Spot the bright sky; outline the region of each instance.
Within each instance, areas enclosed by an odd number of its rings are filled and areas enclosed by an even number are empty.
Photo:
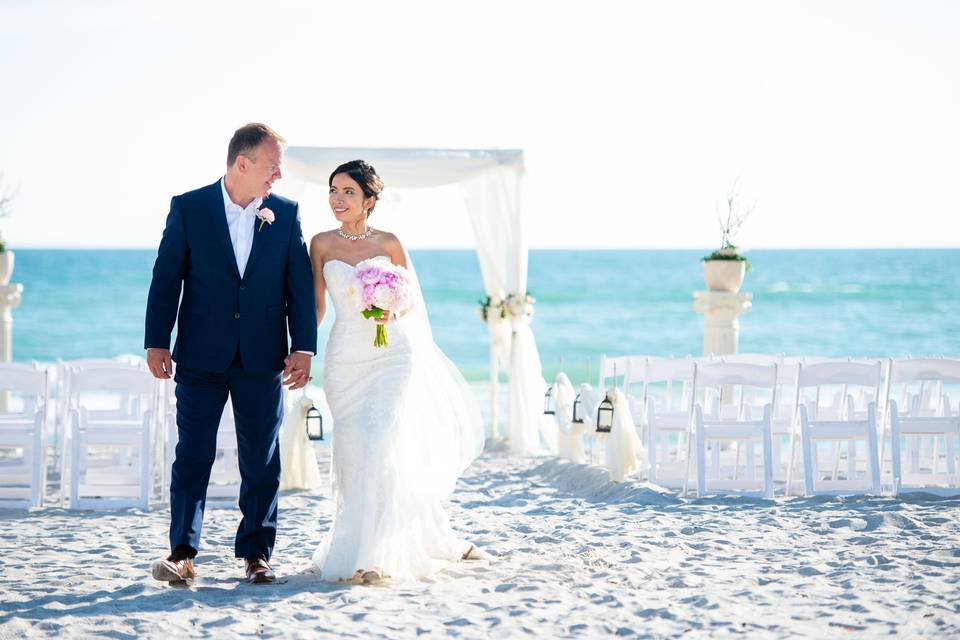
[[[531,247],[709,248],[719,242],[714,213],[734,178],[741,174],[741,193],[757,207],[738,240],[745,247],[959,246],[960,235],[960,4],[943,1],[712,2],[539,2],[515,0],[408,2],[144,2],[0,0],[0,169],[19,190],[14,212],[0,226],[11,247],[156,247],[171,195],[211,183],[224,171],[227,140],[237,126],[251,120],[267,122],[295,145],[524,148],[528,172],[524,203]],[[469,226],[454,191],[436,194],[405,193],[388,200],[376,224],[397,230],[410,247],[470,246]],[[321,194],[302,193],[289,180],[276,191],[301,196],[307,235],[334,223]]]

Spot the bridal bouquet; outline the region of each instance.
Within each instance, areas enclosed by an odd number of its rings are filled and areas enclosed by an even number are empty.
[[[407,270],[382,259],[371,258],[357,264],[354,273],[355,280],[348,285],[348,295],[355,300],[364,318],[380,319],[387,310],[395,314],[409,307],[412,301],[412,290]],[[377,324],[374,347],[387,347],[388,342],[385,324]]]

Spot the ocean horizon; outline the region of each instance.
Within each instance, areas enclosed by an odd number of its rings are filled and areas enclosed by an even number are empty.
[[[960,249],[794,249],[750,251],[752,266],[741,291],[753,293],[753,308],[741,318],[739,351],[841,357],[960,355]],[[693,311],[693,291],[703,290],[701,250],[573,250],[539,249],[530,251],[528,289],[537,300],[533,325],[546,377],[552,378],[561,367],[576,381],[586,379],[588,367],[595,375],[599,354],[700,355],[704,318]],[[155,249],[16,249],[16,267],[11,282],[24,284],[23,304],[13,311],[13,360],[20,362],[142,354],[144,313]],[[488,333],[475,311],[484,291],[474,250],[430,250],[410,251],[423,287],[436,342],[471,382],[488,379]],[[321,325],[319,351],[313,365],[320,374],[324,344],[333,316],[332,309]]]

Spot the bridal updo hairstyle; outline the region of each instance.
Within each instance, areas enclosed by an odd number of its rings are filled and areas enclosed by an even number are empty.
[[[378,201],[384,187],[383,182],[376,172],[373,166],[363,160],[353,160],[339,166],[331,173],[328,186],[332,186],[332,182],[335,176],[342,174],[346,174],[360,185],[365,198],[373,197]],[[367,211],[367,218],[372,213],[375,205]]]

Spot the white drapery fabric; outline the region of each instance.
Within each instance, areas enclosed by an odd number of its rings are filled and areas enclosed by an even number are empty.
[[[323,481],[313,446],[307,436],[306,427],[306,411],[315,404],[309,397],[303,396],[297,398],[287,412],[281,427],[281,490],[319,490]],[[323,400],[315,405],[326,418],[328,434],[330,429],[329,412]],[[322,395],[322,391],[311,388],[311,393]]]
[[[607,437],[605,463],[613,481],[620,482],[636,472],[645,470],[647,459],[644,447],[637,434],[627,398],[621,390],[614,388],[611,397],[614,407],[613,425],[610,433]]]
[[[460,186],[473,228],[484,287],[488,296],[507,294],[525,295],[527,284],[527,248],[521,211],[521,190],[524,171],[522,150],[347,148],[331,148],[292,146],[285,151],[286,170],[303,180],[326,187],[331,172],[341,163],[360,157],[375,166],[387,186],[399,188],[424,188],[455,184]],[[552,448],[542,410],[546,387],[534,335],[528,318],[503,319],[494,313],[487,321],[491,336],[491,411],[492,435],[497,436],[498,369],[502,364],[508,367],[510,405],[507,429],[511,450],[523,455]]]
[[[583,439],[585,428],[584,423],[573,423],[573,410],[577,394],[567,375],[561,372],[556,377],[554,394],[556,411],[555,418],[557,429],[558,448],[557,455],[562,458],[581,464],[585,462],[585,453]]]

